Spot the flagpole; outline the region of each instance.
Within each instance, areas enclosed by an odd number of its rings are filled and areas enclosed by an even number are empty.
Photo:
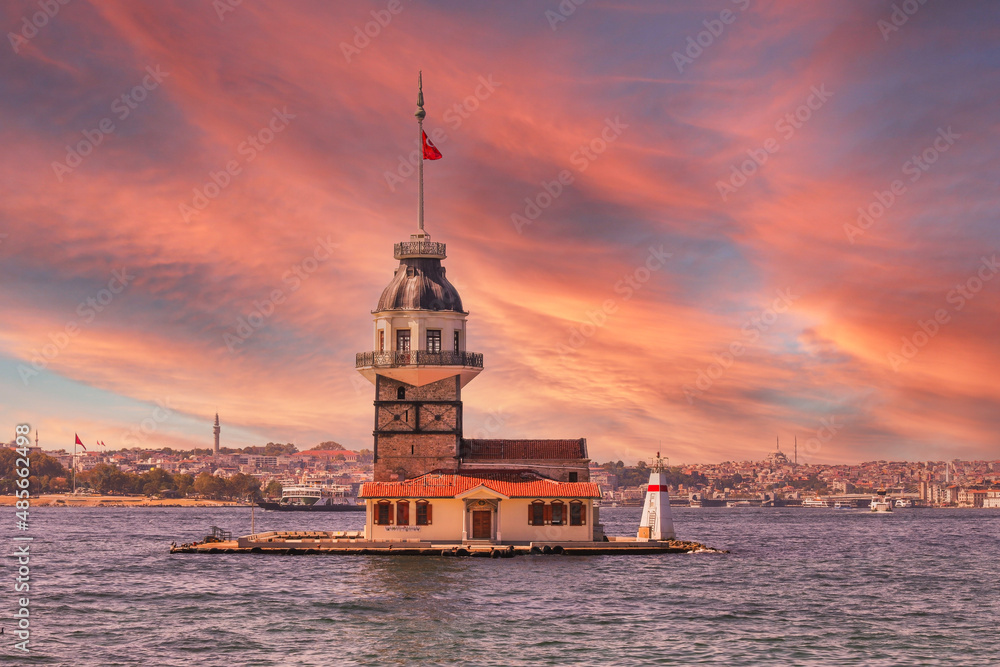
[[[418,96],[417,103],[418,107],[415,116],[418,121],[418,158],[419,162],[418,171],[418,224],[421,233],[424,229],[423,177],[424,147],[422,122],[426,115],[426,113],[423,107],[424,102],[422,92],[422,72],[418,72]]]
[[[76,446],[77,448],[76,439],[75,435],[74,445],[73,462],[73,493],[75,496],[76,486]]]

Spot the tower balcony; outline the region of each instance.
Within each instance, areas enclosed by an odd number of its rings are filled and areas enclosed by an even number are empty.
[[[407,258],[429,258],[444,259],[446,256],[446,244],[427,240],[412,240],[408,242],[394,243],[394,255],[395,259],[399,260]]]
[[[471,352],[431,352],[419,350],[415,351],[399,351],[365,352],[356,354],[356,369],[370,381],[374,383],[376,375],[383,375],[416,386],[422,386],[443,379],[459,375],[463,387],[483,370],[483,354]]]

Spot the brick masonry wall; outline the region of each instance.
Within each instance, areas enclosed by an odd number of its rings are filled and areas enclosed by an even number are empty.
[[[447,469],[454,470],[457,466],[457,452],[459,436],[451,434],[415,433],[382,433],[377,438],[378,459],[374,468],[374,481],[396,481],[414,477],[436,469]]]
[[[406,390],[406,400],[417,401],[461,401],[460,377],[456,376],[444,379],[419,387],[378,375],[376,385],[376,400],[385,401],[397,401],[398,387],[403,386]]]

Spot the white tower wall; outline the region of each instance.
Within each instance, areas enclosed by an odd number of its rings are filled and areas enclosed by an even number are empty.
[[[671,540],[675,539],[675,534],[669,500],[668,483],[667,485],[666,473],[655,469],[650,474],[648,487],[643,506],[643,510],[638,533],[637,541],[648,541]]]

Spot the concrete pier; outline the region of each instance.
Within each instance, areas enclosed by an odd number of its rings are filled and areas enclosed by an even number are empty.
[[[613,537],[601,542],[538,542],[507,544],[476,542],[454,543],[435,543],[416,540],[382,541],[367,541],[362,531],[273,531],[226,540],[209,538],[205,541],[179,545],[171,544],[170,553],[185,554],[354,555],[491,557],[497,558],[531,554],[582,555],[624,555],[686,553],[728,553],[694,542],[672,540],[666,541],[638,541],[633,538]]]

